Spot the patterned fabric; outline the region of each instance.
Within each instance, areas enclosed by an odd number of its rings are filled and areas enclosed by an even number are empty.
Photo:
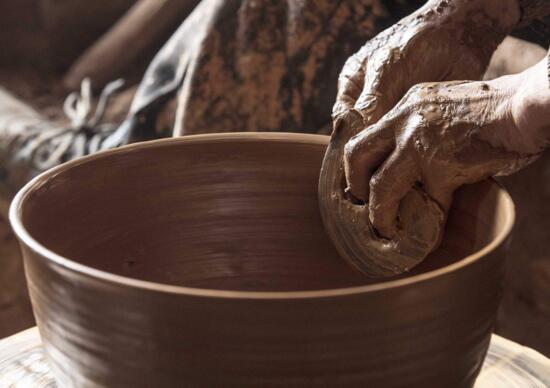
[[[257,131],[321,132],[330,129],[330,112],[335,98],[337,77],[346,59],[355,52],[368,40],[424,4],[423,0],[348,0],[344,1],[322,0],[203,0],[152,62],[136,95],[130,117],[133,123],[124,130],[135,132],[134,128],[146,122],[149,129],[157,114],[152,96],[159,101],[158,91],[164,91],[167,97],[177,92],[178,97],[174,136],[210,132]],[[518,33],[538,43],[541,36],[548,40],[550,33],[537,36],[534,32],[541,22],[532,18],[545,15],[550,0],[523,0],[523,28]]]
[[[258,1],[254,0],[204,0],[180,28],[184,31],[193,24],[192,20],[200,13],[202,21],[208,20],[209,27],[200,39],[200,43],[183,47],[181,52],[192,58],[187,64],[179,93],[180,116],[176,123],[175,135],[211,132],[257,131],[274,131],[307,132],[330,125],[330,114],[336,93],[337,77],[346,59],[355,52],[370,38],[420,6],[420,0],[349,0],[345,1],[313,0]],[[185,44],[185,34],[182,33],[181,41]],[[161,62],[158,68],[164,68]],[[148,71],[152,76],[156,72]]]
[[[29,176],[62,162],[102,148],[112,148],[128,142],[156,137],[211,132],[260,131],[316,132],[328,133],[331,127],[331,110],[335,99],[338,74],[347,58],[354,53],[368,40],[424,4],[423,0],[202,0],[196,8],[167,43],[151,64],[138,90],[128,119],[112,133],[110,126],[95,128],[97,114],[71,128],[61,128],[49,133],[27,130],[27,116],[10,121],[11,130],[6,128],[7,124],[0,121],[0,160],[11,159],[0,173],[0,181],[25,182]],[[550,0],[521,0],[524,27],[516,31],[516,35],[548,47],[550,37]],[[166,107],[175,126],[173,133],[158,133],[153,130],[160,110]],[[177,95],[178,104],[165,104]],[[14,189],[21,184],[9,184]]]

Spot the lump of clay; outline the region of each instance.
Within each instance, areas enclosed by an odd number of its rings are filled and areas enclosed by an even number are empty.
[[[344,146],[352,136],[361,129],[349,124],[347,127],[336,129],[332,136],[322,165],[318,190],[319,204],[325,228],[341,257],[354,267],[365,274],[374,277],[394,276],[406,272],[424,260],[439,244],[444,226],[445,216],[439,205],[419,188],[415,187],[401,201],[398,217],[398,233],[392,241],[379,237],[368,219],[368,205],[353,203],[344,192],[345,182],[343,163]]]

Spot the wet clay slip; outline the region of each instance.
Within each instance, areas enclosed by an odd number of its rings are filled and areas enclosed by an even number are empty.
[[[438,249],[406,276],[378,279],[368,278],[348,266],[340,257],[324,231],[317,200],[317,181],[328,138],[319,135],[247,133],[191,136],[143,143],[99,153],[54,168],[29,183],[13,200],[10,218],[23,250],[28,284],[40,333],[59,387],[472,387],[487,349],[500,296],[504,246],[514,221],[513,203],[506,192],[491,180],[464,187],[457,192],[446,225],[446,233]]]
[[[502,172],[502,168],[491,168],[497,164],[515,165],[527,158],[489,145],[479,140],[476,132],[486,132],[487,113],[495,109],[495,104],[478,102],[483,94],[484,101],[499,101],[488,96],[501,96],[494,90],[485,93],[482,87],[472,87],[465,91],[452,93],[418,92],[428,82],[456,80],[476,80],[481,78],[495,49],[519,22],[521,14],[517,0],[433,0],[369,40],[347,60],[339,76],[337,97],[333,110],[333,134],[322,169],[319,190],[319,201],[327,231],[341,256],[357,269],[370,276],[384,277],[407,272],[436,248],[442,236],[446,214],[454,189],[464,184],[478,181]],[[442,84],[439,89],[446,89],[450,85]],[[502,124],[493,126],[502,131]]]
[[[442,236],[445,214],[438,204],[419,188],[412,188],[402,201],[398,212],[399,226],[397,234],[391,239],[385,239],[378,234],[370,221],[368,203],[357,203],[346,190],[343,161],[345,147],[352,135],[360,130],[363,121],[358,112],[354,118],[352,110],[346,124],[336,128],[331,137],[322,165],[318,189],[319,205],[326,230],[341,257],[359,271],[372,277],[380,277],[396,275],[407,272],[420,263],[437,247]]]

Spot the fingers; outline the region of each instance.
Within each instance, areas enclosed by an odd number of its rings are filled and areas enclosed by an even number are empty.
[[[369,127],[350,139],[346,145],[344,151],[344,168],[347,184],[350,191],[354,197],[366,202],[369,197],[369,184],[372,175],[380,165],[394,149],[395,142],[395,138],[392,124],[384,122]]]
[[[391,239],[396,235],[396,221],[401,200],[413,186],[419,178],[419,174],[416,167],[413,154],[407,152],[403,149],[397,148],[382,165],[371,178],[370,185],[369,216],[371,222],[381,236]]]
[[[405,85],[405,80],[404,73],[401,68],[402,66],[397,60],[398,57],[393,55],[392,50],[382,52],[378,52],[369,58],[369,62],[366,65],[363,87],[362,91],[355,101],[354,108],[358,110],[363,115],[366,125],[370,125],[377,122],[381,118],[395,106],[410,85]]]
[[[361,51],[347,59],[338,79],[338,91],[332,114],[333,118],[335,121],[348,110],[352,109],[363,88],[364,76],[364,63],[360,56]]]
[[[332,117],[336,124],[350,109],[356,109],[363,117],[364,127],[374,124],[396,104],[410,85],[406,84],[402,65],[399,61],[400,57],[391,50],[385,50],[378,48],[374,50],[367,43],[362,49],[347,60],[339,76],[337,97],[333,109]]]
[[[456,188],[457,187],[451,187],[447,185],[441,181],[438,182],[430,180],[429,177],[424,179],[423,186],[424,191],[434,200],[437,202],[445,214],[447,215],[449,210],[452,203],[453,194]]]

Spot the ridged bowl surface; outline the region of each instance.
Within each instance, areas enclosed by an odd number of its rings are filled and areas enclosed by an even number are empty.
[[[398,278],[371,280],[351,269],[339,258],[322,228],[317,201],[317,180],[328,137],[313,135],[284,134],[220,134],[192,136],[137,144],[97,154],[68,163],[47,172],[30,182],[17,196],[12,205],[10,218],[23,250],[29,290],[42,339],[60,387],[288,387],[472,387],[486,352],[500,297],[504,246],[514,220],[513,204],[507,193],[491,180],[463,188],[456,194],[442,247],[411,273]]]

